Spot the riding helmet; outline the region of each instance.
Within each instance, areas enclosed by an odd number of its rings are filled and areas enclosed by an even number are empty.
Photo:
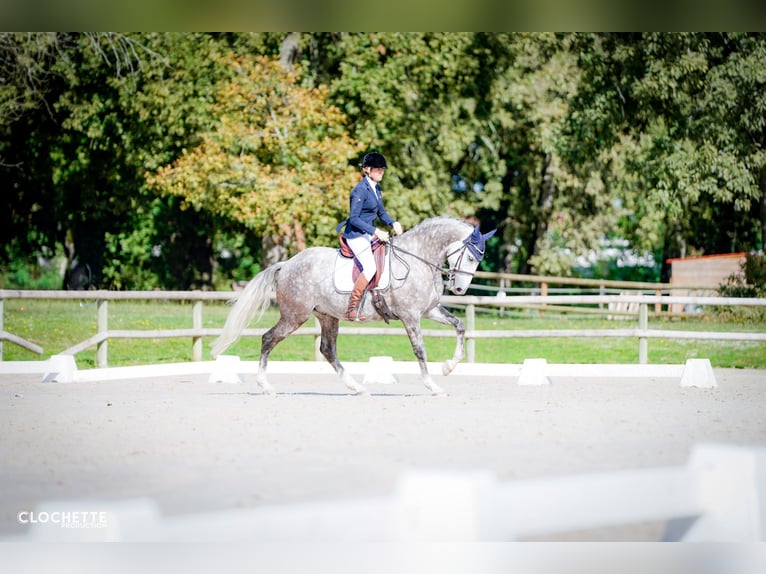
[[[385,157],[381,154],[377,152],[370,152],[365,155],[362,162],[361,167],[383,168],[387,168],[387,163]]]

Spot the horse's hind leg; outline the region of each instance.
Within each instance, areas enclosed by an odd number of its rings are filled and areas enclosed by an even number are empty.
[[[453,358],[444,362],[442,368],[443,375],[449,375],[463,358],[464,354],[465,328],[461,320],[456,317],[440,304],[426,313],[426,317],[436,322],[454,327],[456,331],[456,346]]]
[[[364,395],[368,394],[365,388],[357,383],[338,360],[336,343],[338,334],[339,322],[337,318],[322,313],[314,312],[321,325],[321,331],[320,352],[332,366],[343,382],[351,391],[358,395]]]
[[[287,318],[283,314],[278,322],[262,336],[261,352],[259,366],[256,376],[256,381],[265,394],[274,394],[274,390],[267,378],[266,371],[269,355],[276,345],[283,340],[298,328],[305,321],[299,321]]]

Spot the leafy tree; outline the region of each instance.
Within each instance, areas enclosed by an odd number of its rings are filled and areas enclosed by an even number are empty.
[[[213,36],[197,34],[151,34],[130,36],[102,34],[57,36],[56,55],[47,82],[39,86],[46,105],[27,112],[9,126],[8,148],[13,154],[13,166],[7,168],[7,178],[15,192],[11,202],[9,230],[15,249],[7,258],[64,245],[71,267],[78,261],[82,269],[87,265],[94,285],[116,288],[152,288],[161,277],[166,286],[180,288],[211,285],[214,223],[206,213],[185,213],[169,198],[160,201],[146,189],[143,177],[145,170],[170,161],[187,143],[195,141],[197,131],[212,122],[208,107],[219,72],[209,57],[220,45]]]
[[[214,130],[203,133],[199,145],[189,149],[176,161],[148,175],[148,183],[156,190],[182,198],[183,205],[237,221],[255,232],[285,238],[288,252],[294,253],[308,245],[330,243],[335,239],[334,229],[345,210],[346,196],[356,177],[354,170],[349,168],[349,161],[358,154],[357,145],[346,135],[343,116],[337,108],[327,105],[327,88],[307,88],[300,85],[297,74],[291,73],[274,60],[263,57],[256,59],[231,54],[223,57],[223,63],[235,71],[233,77],[225,82],[217,92],[214,114],[219,120]]]
[[[0,151],[4,184],[10,192],[3,195],[8,201],[8,209],[3,211],[1,224],[5,248],[4,259],[19,264],[26,254],[40,253],[48,258],[57,249],[67,246],[71,261],[72,241],[70,204],[86,214],[94,205],[67,196],[64,174],[77,172],[76,166],[57,173],[52,164],[63,159],[72,142],[61,134],[62,113],[57,101],[73,87],[78,87],[76,69],[84,62],[114,70],[130,69],[135,50],[132,41],[122,35],[98,34],[27,33],[29,34],[2,34],[2,105],[2,135]],[[77,181],[73,189],[75,194],[82,192]]]
[[[627,238],[634,249],[655,252],[660,259],[691,253],[751,250],[763,245],[766,210],[765,96],[766,38],[765,34],[697,34],[317,33],[216,34],[0,33],[0,172],[6,209],[0,213],[1,264],[20,278],[26,261],[62,254],[75,274],[74,262],[89,266],[94,284],[109,288],[211,287],[220,269],[244,279],[274,243],[284,256],[308,245],[335,243],[334,226],[346,213],[347,195],[357,176],[353,166],[364,151],[375,149],[387,155],[390,166],[384,184],[388,209],[407,226],[440,212],[480,219],[484,227],[499,226],[483,268],[568,274],[574,256],[618,235]]]
[[[367,150],[378,150],[388,158],[389,167],[384,184],[387,207],[407,227],[427,217],[452,211],[457,215],[466,215],[450,208],[455,197],[452,175],[458,171],[475,138],[474,114],[477,103],[475,75],[481,60],[473,47],[473,34],[424,33],[376,33],[372,34],[348,34],[335,39],[335,46],[327,51],[339,60],[337,66],[326,66],[331,99],[348,116],[350,133]]]
[[[626,228],[636,240],[659,244],[665,258],[690,253],[715,253],[754,249],[762,245],[764,234],[766,183],[764,133],[766,37],[762,34],[645,34],[580,35],[576,39],[584,81],[570,124],[570,145],[591,156],[607,148],[618,155],[626,181],[634,185],[633,193],[627,195],[626,205],[634,214]]]

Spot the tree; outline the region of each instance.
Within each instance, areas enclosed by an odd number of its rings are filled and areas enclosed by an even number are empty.
[[[620,161],[635,188],[626,206],[635,209],[630,227],[634,238],[657,239],[664,258],[691,253],[715,253],[754,249],[763,245],[766,195],[764,129],[766,66],[764,56],[766,37],[762,34],[642,34],[579,35],[576,39],[584,81],[570,125],[571,145],[590,155],[610,148],[622,156]]]
[[[88,270],[92,284],[112,288],[150,288],[156,286],[158,276],[165,278],[167,287],[184,288],[211,285],[212,223],[206,214],[183,213],[169,198],[159,199],[145,188],[143,172],[176,157],[184,146],[195,140],[197,131],[212,122],[208,105],[219,71],[210,61],[219,44],[213,36],[200,34],[142,34],[129,36],[109,34],[55,35],[45,82],[38,82],[39,94],[46,104],[27,110],[8,126],[4,142],[10,159],[3,178],[13,192],[3,232],[9,234],[7,259],[33,256],[37,253],[49,254],[66,249],[69,267],[77,263]]]
[[[335,46],[326,50],[338,63],[323,68],[330,91],[330,99],[348,116],[350,133],[367,151],[376,150],[387,156],[389,166],[384,183],[387,209],[407,227],[427,217],[451,212],[458,216],[469,215],[452,208],[455,197],[452,175],[458,171],[475,138],[474,114],[477,103],[475,75],[481,61],[474,48],[472,34],[454,33],[359,33],[333,38]],[[313,44],[314,52],[321,50]]]
[[[0,171],[7,208],[0,213],[3,263],[67,252],[70,260],[90,267],[94,284],[111,288],[210,288],[216,274],[224,250],[235,246],[249,267],[264,245],[277,242],[283,256],[309,245],[335,243],[334,225],[345,216],[348,193],[358,175],[354,167],[364,151],[384,152],[390,164],[384,186],[387,208],[408,227],[435,213],[479,218],[484,228],[498,227],[483,268],[568,274],[574,255],[595,247],[602,238],[625,236],[636,249],[653,251],[662,259],[680,254],[754,249],[762,245],[766,226],[765,34],[512,34],[506,33],[0,34],[0,40]]]
[[[344,117],[337,108],[327,105],[327,88],[305,88],[299,84],[299,75],[286,70],[274,59],[229,55],[222,62],[234,71],[233,77],[223,83],[217,93],[214,114],[219,120],[214,130],[203,133],[199,145],[187,150],[179,159],[147,175],[148,184],[155,190],[182,198],[183,205],[237,221],[255,232],[285,238],[287,251],[291,254],[310,245],[336,242],[335,227],[346,210],[347,194],[357,175],[348,163],[359,153],[356,144],[345,132]]]

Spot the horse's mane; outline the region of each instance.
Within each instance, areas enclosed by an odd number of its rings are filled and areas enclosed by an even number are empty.
[[[469,231],[473,228],[468,222],[451,216],[441,215],[424,220],[408,231],[414,235],[425,235],[430,236],[437,233],[443,234],[446,226],[462,231]]]

